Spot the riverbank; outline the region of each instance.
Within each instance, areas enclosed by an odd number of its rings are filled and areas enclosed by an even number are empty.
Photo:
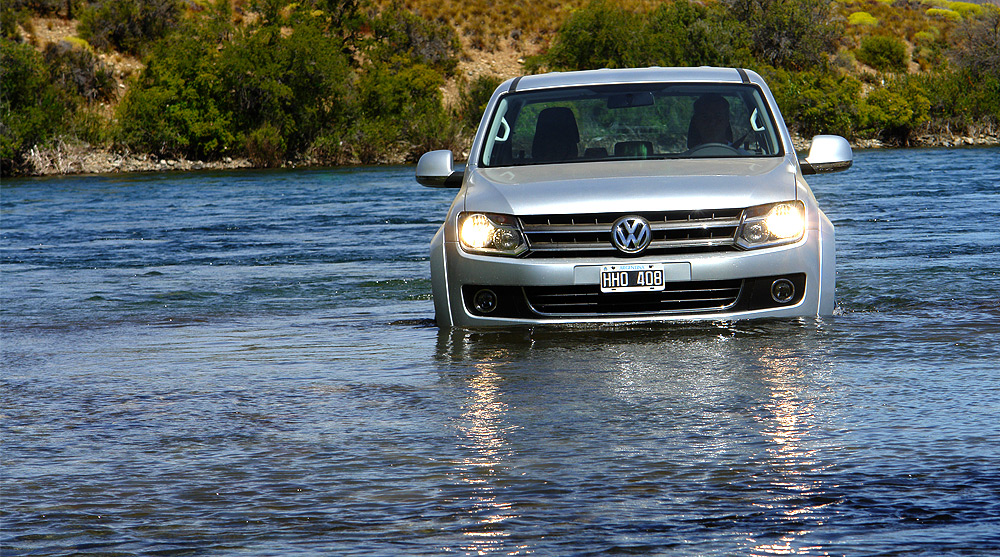
[[[116,152],[106,148],[96,147],[83,143],[70,143],[58,141],[53,145],[43,148],[35,147],[30,151],[28,159],[32,169],[21,176],[40,176],[182,171],[245,169],[256,167],[249,159],[241,157],[228,157],[215,161],[190,160],[183,158],[160,157],[154,154],[139,154],[127,152]],[[984,132],[970,135],[921,135],[911,139],[909,147],[963,147],[1000,145],[1000,135]],[[874,139],[865,139],[851,142],[854,149],[873,149],[897,147]],[[282,167],[323,166],[323,161],[303,159],[286,161]],[[792,136],[796,150],[803,151],[808,150],[810,139],[799,136]],[[386,156],[386,164],[407,164],[403,153]],[[456,158],[463,159],[466,153],[456,153]]]

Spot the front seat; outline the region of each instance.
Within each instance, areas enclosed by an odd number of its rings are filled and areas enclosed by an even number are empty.
[[[579,133],[576,121],[572,111],[566,107],[551,107],[543,110],[539,113],[532,145],[532,159],[538,162],[553,162],[573,159],[578,156]]]

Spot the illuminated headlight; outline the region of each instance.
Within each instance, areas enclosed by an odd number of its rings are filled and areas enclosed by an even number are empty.
[[[513,256],[517,256],[527,250],[527,245],[514,217],[506,215],[487,213],[462,213],[459,218],[459,235],[460,243],[464,250],[474,253]]]
[[[798,200],[780,203],[764,205],[750,208],[745,211],[737,238],[737,245],[746,249],[750,249],[794,242],[802,238],[805,228],[804,204]]]

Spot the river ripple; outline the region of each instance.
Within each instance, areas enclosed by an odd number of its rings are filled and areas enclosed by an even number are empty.
[[[495,332],[439,331],[433,323],[426,246],[455,193],[418,187],[409,168],[100,176],[5,181],[2,187],[2,380],[2,555],[433,555],[442,554],[577,555],[616,553],[653,555],[982,555],[1000,552],[1000,246],[991,223],[1000,221],[1000,149],[859,151],[852,171],[809,180],[838,233],[838,310],[832,319],[700,325],[506,330]]]

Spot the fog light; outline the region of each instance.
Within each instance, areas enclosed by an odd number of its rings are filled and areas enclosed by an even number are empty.
[[[771,286],[771,295],[773,300],[778,303],[783,304],[792,300],[795,295],[795,286],[790,280],[782,278],[774,281]]]
[[[483,314],[488,314],[495,310],[497,306],[497,296],[492,290],[486,289],[477,291],[473,298],[473,305],[476,310],[477,311]]]

